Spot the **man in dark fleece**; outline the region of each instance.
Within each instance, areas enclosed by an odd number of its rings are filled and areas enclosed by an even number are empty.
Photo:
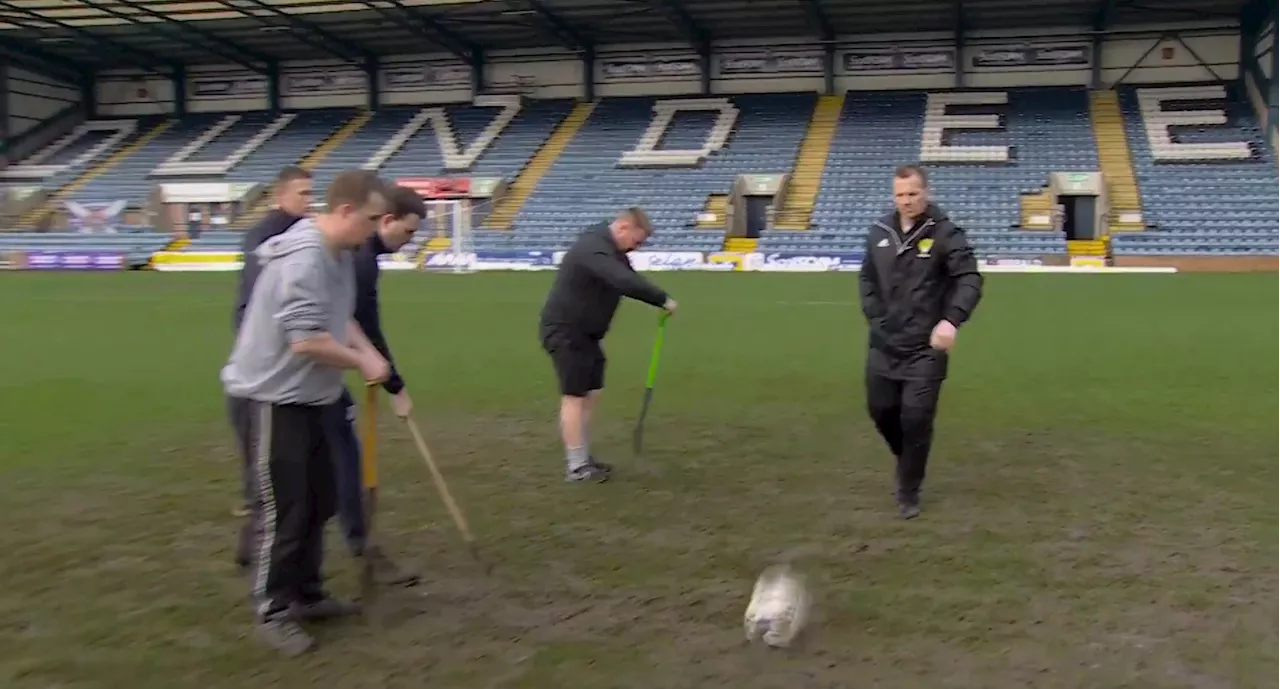
[[[263,529],[255,545],[252,591],[257,634],[263,642],[289,656],[310,651],[315,641],[297,623],[354,614],[359,607],[333,600],[323,591],[321,569],[324,524],[333,513],[335,498],[334,464],[328,422],[343,392],[345,371],[357,369],[368,383],[381,383],[389,376],[390,366],[355,323],[355,277],[352,252],[370,238],[386,210],[385,185],[369,171],[348,171],[337,176],[326,192],[326,211],[314,219],[300,220],[292,229],[263,243],[255,252],[262,269],[250,299],[230,357],[220,376],[227,395],[249,401],[249,440],[258,482],[254,511]]]
[[[540,315],[540,338],[544,349],[550,357],[559,383],[561,432],[566,454],[566,480],[604,482],[612,472],[610,465],[595,460],[588,447],[590,419],[604,384],[606,359],[600,343],[608,331],[621,300],[625,296],[674,313],[678,305],[664,291],[634,271],[626,254],[640,247],[653,234],[647,213],[634,206],[622,211],[610,222],[598,224],[583,232],[562,258],[555,281]]]

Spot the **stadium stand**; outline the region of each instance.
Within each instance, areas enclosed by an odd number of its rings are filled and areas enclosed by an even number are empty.
[[[141,204],[162,181],[264,182],[282,166],[307,160],[322,184],[339,169],[376,166],[387,179],[457,175],[501,178],[516,185],[501,213],[474,234],[477,250],[557,250],[566,247],[576,230],[629,203],[647,207],[659,231],[650,247],[657,250],[717,251],[725,241],[722,229],[699,227],[698,212],[726,199],[737,175],[789,173],[800,164],[819,182],[813,197],[789,204],[783,215],[791,221],[761,235],[758,250],[773,252],[859,252],[867,226],[886,210],[890,171],[903,161],[923,160],[930,168],[935,199],[968,232],[982,257],[1040,257],[1068,252],[1064,234],[1048,228],[1030,229],[1026,214],[1052,172],[1105,170],[1118,188],[1127,174],[1138,182],[1129,204],[1141,203],[1142,224],[1125,229],[1112,220],[1114,251],[1123,254],[1276,255],[1277,177],[1274,157],[1252,112],[1231,86],[1203,84],[1156,90],[1124,87],[1116,100],[1129,149],[1124,156],[1099,157],[1098,144],[1107,128],[1106,99],[1079,88],[1058,87],[942,93],[916,91],[848,92],[824,123],[817,94],[762,94],[703,99],[609,98],[579,110],[571,100],[530,101],[511,96],[446,107],[390,107],[369,114],[350,107],[285,113],[199,114],[173,121],[152,117],[88,125],[85,135],[52,145],[23,164],[50,166],[43,184],[65,185],[55,199],[95,202],[123,199]],[[235,244],[235,235],[212,231],[184,248],[189,251],[224,250]],[[1207,104],[1228,114],[1221,122],[1193,112]],[[29,183],[17,165],[7,184]],[[46,235],[60,242],[75,242],[74,235]],[[936,118],[953,118],[944,129]],[[811,145],[805,131],[818,131]]]
[[[1277,163],[1256,119],[1232,85],[1206,84],[1178,87],[1121,89],[1121,99],[1127,134],[1141,192],[1146,231],[1114,235],[1113,252],[1120,255],[1277,255],[1278,235]],[[1220,119],[1213,110],[1225,113]]]
[[[817,98],[816,94],[734,96],[728,99],[736,110],[731,130],[715,132],[723,99],[717,100],[714,109],[675,111],[663,132],[648,131],[658,117],[655,98],[620,98],[603,100],[534,190],[532,198],[519,210],[511,233],[477,232],[476,249],[563,249],[578,227],[602,220],[621,207],[639,204],[647,209],[658,231],[649,247],[655,250],[717,251],[723,243],[723,232],[696,228],[696,217],[712,195],[727,194],[739,174],[758,172],[784,172],[791,169]],[[638,160],[640,167],[623,163],[624,158],[648,132],[657,153]],[[699,162],[690,164],[688,153],[672,156],[671,151],[698,151]],[[723,148],[711,141],[711,148],[703,149],[714,137],[721,137]]]
[[[114,261],[104,267],[118,269],[129,265],[138,266],[145,265],[154,253],[164,249],[172,239],[166,234],[148,231],[129,231],[116,234],[88,235],[70,232],[28,233],[0,233],[0,255],[13,251],[27,252],[27,261],[36,262],[41,261],[43,252],[64,254],[58,257],[67,267],[81,267],[103,259]],[[116,254],[122,254],[123,264],[117,262]]]
[[[208,231],[178,249],[181,252],[195,253],[204,252],[231,252],[238,251],[243,235],[241,231]],[[416,255],[421,248],[424,238],[418,237],[403,248],[400,252],[402,256],[410,258]]]
[[[885,212],[892,169],[904,161],[926,160],[935,199],[956,223],[967,229],[979,254],[1012,257],[1065,253],[1065,235],[1047,230],[1021,231],[1020,195],[1038,193],[1052,172],[1098,169],[1098,159],[1090,125],[1085,90],[1064,88],[982,92],[1007,95],[1007,105],[952,105],[947,114],[997,116],[998,128],[934,132],[948,148],[965,147],[970,150],[945,150],[932,162],[921,148],[929,133],[925,130],[926,109],[930,107],[928,94],[917,92],[849,93],[823,179],[809,233],[773,232],[762,238],[761,249],[777,251],[813,251],[815,246],[837,247],[847,251],[859,250],[868,226]],[[944,159],[969,154],[974,160]]]

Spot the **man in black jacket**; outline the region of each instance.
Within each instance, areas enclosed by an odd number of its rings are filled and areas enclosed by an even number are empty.
[[[243,266],[239,275],[236,305],[233,310],[233,329],[238,332],[254,286],[261,269],[254,251],[265,241],[284,232],[307,214],[313,201],[313,180],[310,172],[297,166],[286,166],[279,173],[273,186],[274,206],[257,224],[245,232],[241,245]],[[242,492],[243,506],[233,511],[236,516],[248,516],[256,491],[257,480],[251,448],[249,448],[250,406],[247,400],[227,396],[227,404],[229,417],[238,439],[242,456]],[[246,552],[248,533],[244,532],[241,539],[241,556]],[[239,563],[246,564],[246,556],[237,558]]]
[[[897,499],[900,516],[909,519],[919,515],[919,495],[931,447],[938,401],[958,329],[970,318],[982,297],[983,280],[964,231],[954,225],[930,199],[926,171],[916,166],[902,166],[895,172],[893,183],[896,210],[874,223],[868,233],[860,277],[861,306],[869,326],[869,349],[866,366],[866,388],[868,411],[878,430],[896,458]]]
[[[412,401],[392,356],[381,323],[378,288],[380,275],[379,256],[396,252],[412,239],[426,214],[424,201],[416,192],[405,187],[390,186],[387,193],[390,212],[380,220],[377,230],[363,246],[355,252],[356,300],[354,318],[371,343],[390,364],[390,374],[383,387],[391,396],[391,408],[398,417],[407,417],[412,411]],[[332,430],[331,445],[336,448],[338,511],[345,539],[354,555],[367,557],[374,561],[376,577],[384,583],[411,586],[419,582],[419,574],[397,566],[377,545],[367,545],[367,527],[364,508],[360,445],[355,427],[357,408],[349,390],[344,390],[334,417],[328,427]]]
[[[561,434],[566,454],[566,479],[570,481],[605,481],[611,473],[611,467],[594,459],[588,448],[590,418],[603,387],[606,359],[600,343],[608,331],[622,296],[629,297],[674,313],[677,305],[665,292],[634,271],[626,255],[641,246],[652,233],[650,222],[643,210],[633,207],[619,213],[612,222],[599,224],[582,233],[562,258],[553,287],[547,298],[540,317],[540,339],[553,364],[561,392],[560,417]]]

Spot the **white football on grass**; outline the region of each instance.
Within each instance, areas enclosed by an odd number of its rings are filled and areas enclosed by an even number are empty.
[[[744,618],[744,627],[748,641],[762,640],[767,645],[777,648],[789,646],[802,630],[807,620],[810,606],[810,598],[804,579],[790,565],[780,564],[768,567],[757,579]]]

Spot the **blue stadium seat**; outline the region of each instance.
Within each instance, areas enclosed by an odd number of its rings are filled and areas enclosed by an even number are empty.
[[[619,157],[636,146],[654,117],[654,97],[603,99],[517,214],[511,231],[475,231],[477,249],[557,250],[565,248],[581,229],[630,204],[646,207],[659,231],[648,247],[658,250],[715,251],[722,245],[722,232],[696,228],[697,216],[712,194],[727,194],[739,174],[791,171],[817,98],[815,93],[729,96],[739,112],[726,144],[695,165],[619,166]],[[1228,160],[1168,159],[1166,140],[1154,154],[1135,88],[1122,88],[1121,104],[1148,231],[1113,236],[1115,254],[1277,255],[1277,163],[1249,106],[1229,84],[1218,103],[1228,115],[1225,124],[1173,128],[1174,143],[1248,144],[1248,151]],[[1008,162],[929,163],[934,198],[953,219],[967,230],[980,256],[1042,256],[1067,250],[1062,233],[1020,230],[1020,195],[1044,187],[1051,172],[1099,170],[1086,89],[1068,87],[1009,89],[1005,105],[952,105],[953,112],[1000,115],[998,130],[947,131],[948,144],[1010,146]],[[859,252],[868,226],[890,207],[891,169],[920,158],[927,93],[918,91],[849,92],[831,148],[808,232],[768,231],[759,242],[761,251]],[[227,115],[192,113],[75,190],[75,200],[144,202],[156,184],[166,181],[268,182],[282,166],[296,163],[359,114],[353,107],[294,112],[292,121],[225,174],[177,178],[152,175],[156,167]],[[432,126],[424,126],[383,163],[379,173],[388,178],[458,176],[515,178],[574,106],[567,100],[529,101],[468,171],[446,169]],[[321,186],[340,170],[360,167],[424,108],[415,106],[383,108],[324,157],[314,170]],[[272,114],[250,111],[189,159],[196,162],[223,159],[276,119]],[[662,150],[700,148],[713,127],[716,112],[678,110],[657,148]],[[461,148],[474,141],[500,111],[497,107],[443,105]],[[109,135],[93,131],[44,162],[65,164]],[[239,241],[235,233],[209,232],[188,247],[187,251],[224,250]],[[140,117],[137,131],[119,145],[127,146],[165,121],[165,117]],[[84,169],[70,169],[44,185],[65,185]],[[1168,109],[1205,109],[1201,100],[1165,103]],[[46,235],[65,242],[91,241],[84,235]],[[477,228],[485,211],[483,203],[472,216]],[[15,179],[8,186],[31,186]]]
[[[978,255],[1035,256],[1066,253],[1065,237],[1060,233],[1041,231],[1019,231],[1021,193],[1037,191],[1047,183],[1050,172],[1097,170],[1099,164],[1088,112],[1088,94],[1083,88],[1008,89],[1008,105],[961,106],[973,112],[1001,115],[1003,127],[996,130],[949,132],[948,144],[971,146],[1011,146],[1011,155],[1008,163],[928,163],[933,198],[956,223],[967,230]],[[922,92],[849,93],[827,163],[809,233],[834,250],[861,250],[867,227],[892,207],[891,180],[894,167],[919,160],[927,94]],[[783,247],[798,246],[796,232],[777,231],[761,237],[761,250],[786,251]]]
[[[1277,255],[1280,244],[1276,227],[1280,219],[1280,205],[1277,198],[1278,177],[1275,157],[1248,103],[1241,99],[1233,84],[1224,86],[1226,98],[1218,100],[1168,101],[1162,106],[1167,110],[1222,109],[1226,115],[1225,125],[1174,126],[1170,131],[1176,144],[1247,142],[1251,155],[1248,159],[1157,159],[1141,108],[1138,88],[1122,87],[1120,95],[1127,136],[1140,193],[1146,230],[1112,236],[1113,255],[1207,255],[1212,256]]]
[[[541,181],[516,218],[511,231],[477,231],[475,241],[478,249],[514,249],[553,250],[566,248],[576,234],[589,225],[609,218],[619,209],[635,204],[645,207],[658,231],[648,247],[657,250],[715,251],[721,247],[723,232],[693,228],[709,194],[727,194],[739,174],[791,170],[816,99],[816,94],[731,96],[740,113],[727,145],[694,167],[617,167],[620,156],[635,147],[653,117],[654,98],[612,98],[601,101],[581,130]],[[658,149],[699,149],[711,129],[714,113],[678,111]]]

